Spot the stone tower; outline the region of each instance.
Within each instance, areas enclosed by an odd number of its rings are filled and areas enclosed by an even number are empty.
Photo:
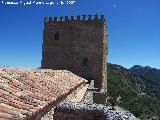
[[[58,70],[62,70],[64,69],[69,70],[74,73],[89,80],[95,80],[95,87],[99,89],[97,90],[103,89],[107,90],[107,66],[108,38],[108,34],[106,28],[105,20],[104,15],[100,16],[96,15],[92,19],[92,15],[88,15],[88,17],[85,16],[87,15],[82,15],[82,19],[80,16],[73,16],[69,17],[67,16],[58,18],[56,17],[55,16],[53,20],[52,17],[46,18],[44,20],[43,40],[42,53],[42,57],[41,68],[45,68]]]

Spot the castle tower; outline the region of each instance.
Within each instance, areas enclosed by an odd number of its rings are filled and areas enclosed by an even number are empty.
[[[93,18],[91,14],[87,17],[86,15],[82,15],[82,19],[81,16],[73,16],[69,17],[67,16],[58,18],[56,17],[55,16],[53,20],[52,17],[46,18],[44,20],[43,40],[42,53],[42,57],[41,68],[45,68],[58,70],[62,70],[64,69],[69,70],[74,73],[89,80],[95,80],[95,86],[96,88],[106,90],[107,88],[107,67],[108,37],[107,39],[108,35],[106,28],[105,20],[104,15],[98,16],[99,15],[95,15]]]

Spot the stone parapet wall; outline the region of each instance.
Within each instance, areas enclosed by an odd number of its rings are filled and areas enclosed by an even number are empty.
[[[105,115],[103,114],[104,112],[103,113],[103,108],[97,109],[97,107],[93,105],[89,105],[82,103],[76,103],[68,101],[64,101],[60,103],[55,109],[54,120],[105,120]]]
[[[54,109],[54,113],[55,111],[53,118],[55,120],[139,120],[134,115],[127,111],[123,111],[122,109],[118,111],[119,110],[112,110],[112,107],[106,107],[105,105],[99,104],[95,104],[89,105],[82,103],[77,103],[69,101],[63,101]]]

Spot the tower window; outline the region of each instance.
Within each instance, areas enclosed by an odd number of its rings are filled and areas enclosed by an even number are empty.
[[[88,66],[88,58],[86,57],[84,57],[82,61],[82,65],[84,66]]]
[[[55,35],[55,40],[59,40],[59,32],[56,32]]]

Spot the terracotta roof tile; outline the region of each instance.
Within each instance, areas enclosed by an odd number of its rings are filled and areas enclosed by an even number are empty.
[[[65,95],[67,96],[70,92],[80,85],[85,83],[85,79],[82,78],[66,70],[61,70],[39,69],[26,69],[14,68],[0,67],[0,118],[7,119],[11,119],[15,117],[24,118],[24,119],[28,119],[32,117],[40,111],[48,107],[49,106],[54,105],[57,101],[62,99]]]

